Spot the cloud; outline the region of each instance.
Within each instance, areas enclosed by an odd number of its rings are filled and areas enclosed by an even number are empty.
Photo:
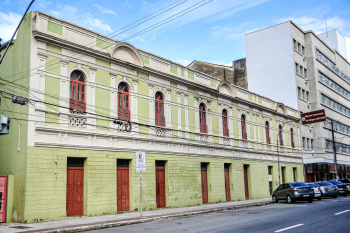
[[[117,16],[116,12],[114,12],[114,11],[103,7],[97,4],[96,4],[91,5],[95,7],[101,12],[107,14],[111,14]]]
[[[109,25],[107,24],[102,23],[99,19],[93,18],[92,19],[92,15],[89,13],[87,13],[85,17],[84,22],[85,23],[90,26],[94,28],[94,29],[98,29],[109,32],[113,32],[113,31]]]
[[[177,59],[176,62],[182,65],[187,66],[191,63],[190,61],[183,59]]]
[[[0,21],[1,35],[0,35],[3,40],[3,42],[10,40],[17,26],[20,21],[22,16],[18,14],[11,12],[8,13],[8,14],[0,12]]]
[[[51,1],[43,0],[37,0],[34,4],[36,5],[34,6],[40,9],[38,10],[45,9],[50,5],[53,3]]]
[[[57,17],[64,18],[69,21],[73,21],[73,20],[76,16],[77,8],[72,6],[66,5],[68,4],[63,4],[63,5],[58,3],[55,10],[50,10],[50,13],[55,16]]]
[[[236,24],[224,26],[216,26],[212,28],[211,33],[215,40],[216,39],[225,39],[229,41],[238,40],[244,40],[244,35],[250,32],[254,31],[259,30],[254,22],[245,22],[247,23],[242,23],[238,25]]]
[[[276,22],[279,23],[287,21],[291,19],[292,20],[305,31],[311,30],[318,34],[326,31],[326,24],[327,22],[327,27],[328,31],[335,29],[336,29],[344,36],[350,36],[350,20],[344,19],[338,16],[334,16],[329,18],[326,18],[326,23],[323,17],[302,16],[300,17],[294,17],[278,19]]]

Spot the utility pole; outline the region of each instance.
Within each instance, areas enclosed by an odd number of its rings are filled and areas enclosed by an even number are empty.
[[[333,147],[334,157],[334,163],[335,167],[336,179],[338,180],[339,178],[337,168],[337,163],[336,152],[336,148],[334,134],[334,128],[333,121],[331,121],[331,124],[332,128],[331,126],[332,138]]]
[[[279,185],[281,184],[280,175],[280,163],[279,148],[279,142],[278,138],[279,136],[279,132],[277,135],[277,149],[278,163],[278,171]]]

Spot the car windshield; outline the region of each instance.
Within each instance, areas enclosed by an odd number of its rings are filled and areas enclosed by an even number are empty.
[[[345,179],[343,180],[338,180],[344,183],[350,183],[350,181]]]
[[[291,183],[292,188],[293,187],[304,186],[309,186],[304,183]]]
[[[343,183],[339,181],[330,181],[330,183],[337,185],[343,185]]]
[[[321,186],[327,186],[334,185],[332,183],[324,182],[320,183],[317,183]]]
[[[307,183],[308,186],[312,187],[316,187],[318,186],[312,183]]]

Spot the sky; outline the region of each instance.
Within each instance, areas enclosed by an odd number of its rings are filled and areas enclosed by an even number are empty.
[[[350,0],[218,0],[116,0],[112,1],[102,0],[62,0],[58,1],[50,0],[36,0],[29,10],[41,11],[92,30],[117,40],[127,42],[136,47],[179,63],[183,65],[188,65],[194,60],[223,65],[231,65],[233,60],[245,58],[245,45],[244,34],[281,23],[291,19],[305,30],[312,30],[317,33],[326,32],[326,23],[328,30],[336,29],[345,37],[350,37]],[[6,41],[10,39],[28,5],[31,0],[0,0],[0,38]],[[350,46],[350,39],[347,40]]]

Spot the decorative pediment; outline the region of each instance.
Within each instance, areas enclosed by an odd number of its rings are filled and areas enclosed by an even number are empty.
[[[110,52],[111,57],[130,63],[143,67],[144,65],[142,58],[140,54],[136,49],[136,48],[131,45],[127,43],[121,42],[119,42],[115,44],[115,45],[111,47]]]
[[[285,115],[286,115],[286,108],[284,104],[280,103],[278,103],[276,109],[277,113],[279,113]]]
[[[221,82],[218,86],[218,90],[220,93],[235,97],[234,92],[231,86],[228,84],[224,82]]]

